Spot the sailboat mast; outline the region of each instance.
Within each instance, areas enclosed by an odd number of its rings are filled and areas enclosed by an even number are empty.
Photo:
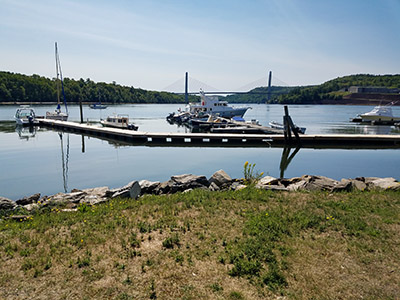
[[[62,73],[60,60],[58,52],[57,43],[55,43],[56,47],[56,52],[57,76],[58,78],[58,74],[60,76],[61,88],[61,90],[65,107],[66,111],[67,115],[68,114],[68,110],[65,95],[63,82],[63,78]],[[60,106],[59,95],[59,90],[58,93],[58,107]]]
[[[56,71],[56,79],[57,97],[57,108],[59,111],[60,107],[60,92],[59,71],[58,51],[57,46],[57,42],[55,42],[55,53]]]

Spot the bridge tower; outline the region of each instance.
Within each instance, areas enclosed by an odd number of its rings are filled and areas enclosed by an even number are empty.
[[[269,71],[268,87],[267,94],[267,99],[268,103],[270,101],[271,93],[271,87],[272,75],[272,71]]]
[[[185,103],[188,104],[188,72],[186,72],[185,75]]]

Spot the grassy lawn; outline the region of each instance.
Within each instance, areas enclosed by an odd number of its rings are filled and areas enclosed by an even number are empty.
[[[238,191],[212,192],[200,190],[166,196],[145,196],[137,200],[116,199],[98,206],[79,206],[78,211],[66,212],[60,207],[45,207],[24,220],[15,220],[3,217],[0,221],[0,299],[242,299],[397,299],[400,294],[400,192],[359,192],[330,194],[322,192],[273,192],[249,188]]]

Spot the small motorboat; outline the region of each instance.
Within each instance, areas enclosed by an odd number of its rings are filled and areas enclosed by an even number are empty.
[[[95,103],[88,106],[92,109],[106,109],[108,106],[105,105],[100,103],[101,102],[99,102]]]
[[[124,114],[117,114],[119,115],[109,116],[104,120],[99,121],[103,126],[108,127],[118,128],[121,129],[138,130],[138,126],[134,124],[129,122],[129,116]]]
[[[284,130],[284,125],[275,121],[270,121],[269,123],[270,127],[275,129]],[[306,128],[304,127],[299,127],[296,125],[294,125],[297,130],[297,132],[302,133],[300,134],[305,134]]]
[[[15,116],[16,124],[22,126],[32,126],[37,125],[40,123],[39,122],[36,118],[35,112],[33,108],[32,107],[21,105],[16,111]]]

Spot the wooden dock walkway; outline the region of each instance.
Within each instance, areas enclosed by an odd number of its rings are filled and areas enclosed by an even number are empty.
[[[274,147],[297,146],[295,139],[291,146],[286,143],[284,135],[250,134],[227,134],[205,133],[164,133],[136,131],[104,127],[82,123],[61,121],[46,119],[40,119],[40,125],[47,127],[69,132],[80,133],[87,135],[134,145],[159,146],[185,146],[192,147],[196,146],[207,147]],[[301,147],[306,148],[338,148],[365,149],[400,148],[400,135],[371,135],[349,134],[324,134],[310,135],[300,135]]]

